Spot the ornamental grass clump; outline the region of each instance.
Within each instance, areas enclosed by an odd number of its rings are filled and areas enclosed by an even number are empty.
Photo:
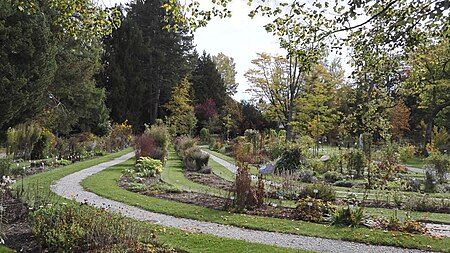
[[[209,154],[202,152],[200,148],[196,144],[198,140],[190,138],[185,137],[181,138],[178,138],[174,141],[175,149],[178,154],[183,160],[183,169],[189,171],[193,171],[203,173],[211,173],[212,171],[208,165],[209,159]]]
[[[360,227],[363,223],[365,220],[364,208],[362,207],[356,206],[349,204],[342,207],[337,208],[331,216],[330,218],[331,222],[332,225],[341,226],[356,227]]]
[[[235,194],[236,196],[234,201],[234,205],[238,210],[242,210],[246,208],[254,208],[262,205],[264,201],[264,180],[260,177],[258,180],[257,186],[253,187],[251,184],[251,177],[250,170],[247,163],[239,163],[238,166],[235,183]]]

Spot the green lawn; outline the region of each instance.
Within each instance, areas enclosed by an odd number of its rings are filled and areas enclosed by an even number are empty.
[[[412,157],[414,158],[408,159],[403,163],[406,164],[408,166],[418,168],[423,168],[425,164],[425,162],[423,158],[416,157]]]
[[[121,175],[121,171],[129,166],[132,166],[133,162],[128,160],[128,162],[114,166],[90,177],[83,181],[82,185],[87,189],[102,196],[136,206],[146,210],[187,218],[207,221],[259,230],[273,231],[344,240],[380,245],[386,245],[397,246],[407,248],[415,248],[450,252],[449,251],[450,238],[431,238],[427,236],[415,235],[393,232],[385,232],[377,230],[371,230],[363,228],[345,228],[307,222],[239,214],[215,210],[162,199],[145,196],[124,190],[117,185],[117,180]],[[181,165],[178,159],[171,156],[165,166],[178,166],[181,170]]]
[[[183,173],[181,160],[179,160],[174,150],[169,150],[169,157],[174,157],[168,160],[166,165],[161,175],[161,179],[165,182],[179,189],[184,191],[188,191],[211,194],[217,196],[227,196],[226,191],[221,190],[194,182],[186,178]]]

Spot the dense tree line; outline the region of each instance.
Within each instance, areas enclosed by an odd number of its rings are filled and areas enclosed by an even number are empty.
[[[108,111],[104,103],[105,99],[104,89],[99,88],[94,80],[94,76],[101,67],[100,58],[101,45],[99,40],[113,24],[114,17],[109,16],[103,11],[85,1],[74,1],[66,3],[65,9],[55,1],[4,1],[0,10],[0,81],[1,96],[0,101],[0,131],[3,135],[7,129],[21,123],[32,121],[37,121],[41,126],[51,130],[58,135],[66,135],[73,132],[90,131],[100,134],[106,131],[108,116]],[[104,25],[91,26],[98,21]]]

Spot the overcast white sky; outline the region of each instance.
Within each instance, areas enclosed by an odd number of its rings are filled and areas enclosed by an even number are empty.
[[[214,19],[209,23],[207,27],[199,28],[194,35],[194,42],[199,53],[205,51],[212,55],[216,55],[221,52],[230,57],[233,57],[236,64],[236,69],[237,73],[236,80],[239,84],[238,91],[234,98],[238,101],[245,99],[249,99],[250,95],[244,92],[248,87],[247,81],[243,74],[251,67],[251,60],[256,58],[256,53],[261,52],[284,54],[280,48],[276,39],[271,35],[265,32],[264,26],[269,20],[259,17],[252,19],[248,17],[249,8],[245,1],[233,1],[229,9],[232,11],[233,17],[225,19]],[[99,0],[97,1],[111,7],[117,3],[128,3],[130,0]],[[211,0],[200,0],[200,2],[208,2]]]

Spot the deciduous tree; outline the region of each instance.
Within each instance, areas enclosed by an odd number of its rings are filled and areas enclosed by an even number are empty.
[[[225,86],[227,95],[230,96],[234,95],[237,91],[238,83],[236,83],[236,81],[235,77],[237,73],[235,67],[234,59],[222,53],[220,53],[216,56],[212,57],[217,69],[219,72],[221,76]]]
[[[197,120],[195,116],[194,108],[191,103],[190,95],[190,91],[191,85],[186,77],[184,78],[179,85],[175,86],[172,92],[171,99],[165,106],[169,113],[169,115],[167,118],[167,122],[169,126],[174,132],[174,134],[179,135],[190,135],[195,127]]]

